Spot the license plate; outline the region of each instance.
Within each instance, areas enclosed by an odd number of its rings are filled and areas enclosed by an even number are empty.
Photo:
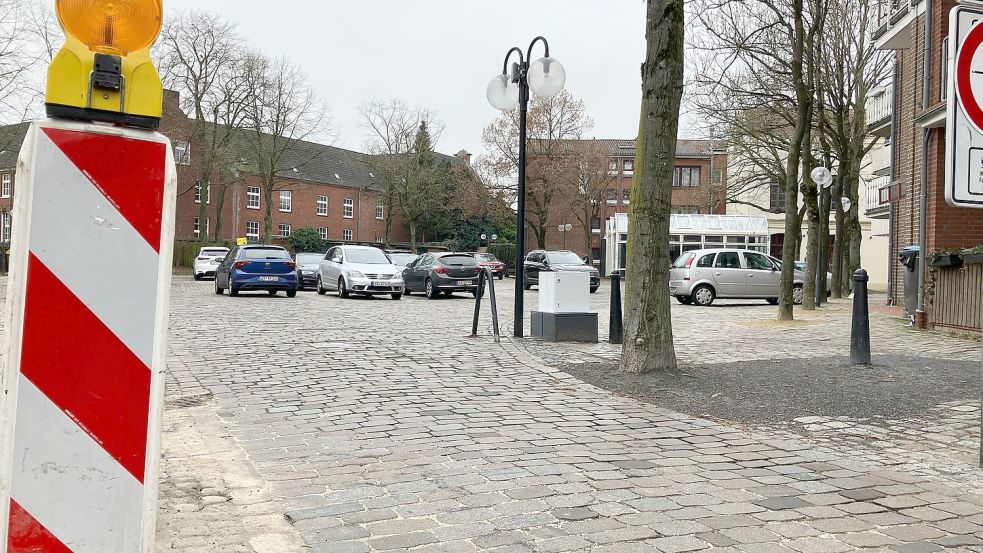
[[[457,282],[457,286],[471,286],[473,283],[473,281],[469,280],[465,281],[459,281]]]
[[[273,276],[262,276],[258,279],[261,281],[268,282],[274,282],[279,280],[279,277]]]
[[[371,286],[380,287],[387,287],[391,286],[391,282],[389,281],[373,281]]]

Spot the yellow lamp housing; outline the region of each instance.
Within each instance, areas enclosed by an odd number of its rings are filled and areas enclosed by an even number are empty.
[[[163,86],[150,56],[150,49],[160,32],[162,23],[162,0],[56,0],[56,9],[60,23],[66,34],[65,44],[49,66],[46,99],[47,114],[52,117],[99,121],[151,129],[158,128],[162,110]]]

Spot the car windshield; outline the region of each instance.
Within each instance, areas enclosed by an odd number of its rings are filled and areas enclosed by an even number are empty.
[[[487,254],[479,253],[474,256],[477,261],[482,262],[496,262],[499,260],[495,256],[491,254]]]
[[[550,263],[557,264],[579,265],[583,264],[583,260],[576,254],[572,252],[551,252],[547,254],[547,256]]]
[[[325,257],[321,254],[314,254],[308,253],[306,254],[298,254],[296,258],[296,262],[300,264],[311,265],[319,264],[319,262]]]
[[[477,263],[473,257],[466,255],[448,255],[439,258],[439,263],[450,266],[475,266]]]
[[[685,268],[688,261],[696,255],[692,253],[685,253],[678,257],[672,267],[677,268]]]
[[[392,260],[393,264],[400,265],[407,265],[416,259],[417,257],[416,255],[408,253],[394,253],[389,255],[390,259]]]
[[[245,259],[258,260],[291,260],[289,253],[285,249],[279,248],[250,248],[243,251],[243,256]]]
[[[228,251],[223,249],[206,249],[208,250],[202,250],[200,256],[223,256],[227,255]]]
[[[388,265],[392,264],[389,258],[382,250],[371,248],[365,249],[351,249],[345,250],[346,261],[350,263],[359,264],[373,264]]]

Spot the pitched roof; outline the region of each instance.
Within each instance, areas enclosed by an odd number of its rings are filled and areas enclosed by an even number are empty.
[[[0,127],[0,170],[7,170],[15,168],[20,149],[27,132],[30,126],[29,122]]]
[[[710,157],[712,148],[714,154],[726,153],[726,143],[722,141],[715,141],[699,139],[678,139],[676,157],[685,158],[695,158]],[[636,151],[637,139],[597,139],[597,142],[605,145],[611,149],[613,155],[621,157],[635,157]]]

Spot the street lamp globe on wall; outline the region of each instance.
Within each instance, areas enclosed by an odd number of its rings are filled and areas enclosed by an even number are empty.
[[[531,92],[538,97],[548,98],[558,94],[565,87],[566,73],[561,63],[550,56],[548,40],[540,36],[532,41],[524,56],[521,48],[513,47],[507,52],[501,74],[496,75],[487,86],[486,93],[489,103],[495,108],[506,112],[519,107],[519,129],[517,219],[514,337],[523,337],[524,315],[523,301],[524,283],[525,203],[526,147],[528,104]],[[542,42],[545,50],[545,56],[531,63],[532,51],[538,42]],[[518,55],[518,62],[509,63],[514,53]]]

